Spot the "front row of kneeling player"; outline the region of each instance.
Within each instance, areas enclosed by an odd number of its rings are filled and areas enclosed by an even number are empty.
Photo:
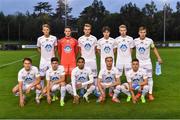
[[[97,102],[101,102],[105,101],[106,95],[106,89],[113,89],[114,93],[112,99],[113,102],[119,103],[120,101],[118,98],[118,96],[121,92],[127,94],[127,103],[132,99],[133,103],[136,103],[139,97],[141,97],[142,104],[146,102],[145,98],[146,92],[147,94],[149,90],[146,72],[142,69],[139,68],[139,62],[136,58],[132,62],[132,69],[128,71],[127,76],[127,83],[121,84],[120,78],[120,74],[117,69],[113,65],[113,57],[106,57],[105,60],[106,66],[99,71],[98,81],[94,81],[93,75],[91,69],[84,66],[85,62],[84,58],[80,57],[77,60],[77,67],[73,69],[71,77],[71,83],[67,84],[65,82],[65,76],[64,67],[58,64],[58,58],[54,57],[51,60],[51,67],[46,73],[46,83],[47,83],[46,87],[42,87],[39,73],[38,68],[32,65],[32,60],[29,58],[25,58],[23,61],[23,68],[19,71],[18,76],[18,84],[12,90],[15,95],[19,96],[19,106],[23,107],[26,99],[25,94],[27,94],[32,90],[36,90],[36,97],[35,99],[38,104],[40,103],[40,99],[45,96],[47,97],[47,101],[49,104],[53,101],[58,100],[58,98],[55,94],[56,90],[60,91],[61,98],[60,99],[60,106],[64,106],[64,100],[66,91],[74,97],[73,103],[79,103],[79,95],[77,94],[77,90],[86,90],[86,93],[82,96],[88,103],[89,101],[88,96],[92,93],[96,91],[99,96]],[[134,91],[137,91],[137,94],[135,95]]]

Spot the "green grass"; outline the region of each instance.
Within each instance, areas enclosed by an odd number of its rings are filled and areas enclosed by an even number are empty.
[[[0,68],[0,118],[180,118],[180,91],[179,87],[180,83],[179,77],[180,59],[180,49],[176,48],[172,49],[164,49],[158,49],[163,59],[164,63],[162,66],[162,75],[158,77],[154,75],[154,90],[155,100],[152,102],[147,101],[147,103],[143,104],[140,102],[136,104],[128,103],[125,102],[126,98],[125,95],[121,95],[121,104],[116,104],[111,102],[110,98],[108,98],[107,102],[103,104],[99,104],[95,103],[96,99],[93,95],[90,99],[91,101],[89,104],[83,101],[78,105],[72,104],[72,98],[69,96],[66,97],[66,103],[64,107],[60,107],[58,100],[50,105],[48,105],[45,98],[40,105],[36,105],[34,101],[34,94],[27,95],[28,101],[24,108],[20,108],[18,105],[18,97],[15,97],[11,92],[12,87],[17,84],[17,74],[22,65],[21,61],[12,65]],[[21,59],[26,56],[30,56],[38,54],[35,50],[24,50],[22,51],[0,51],[0,65],[4,64]],[[38,66],[39,57],[37,56],[32,58],[34,65]],[[155,63],[154,55],[152,55],[153,63]],[[125,81],[124,76],[122,81]]]

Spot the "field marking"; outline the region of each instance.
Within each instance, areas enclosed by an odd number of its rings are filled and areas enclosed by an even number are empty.
[[[20,62],[22,62],[23,59],[21,59],[8,63],[1,65],[0,68],[14,64]],[[31,56],[28,57],[31,58],[38,56],[36,55],[33,55]]]

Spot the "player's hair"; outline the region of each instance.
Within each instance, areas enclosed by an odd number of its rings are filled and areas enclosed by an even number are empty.
[[[88,27],[92,28],[91,24],[86,23],[84,26],[84,27]]]
[[[52,57],[51,59],[51,63],[55,61],[59,62],[57,61],[59,61],[57,57]]]
[[[126,28],[127,29],[126,25],[123,24],[119,26],[119,30],[121,28]]]
[[[65,29],[68,28],[68,29],[72,30],[71,26],[65,26],[64,30]]]
[[[28,62],[32,63],[32,59],[30,58],[25,57],[23,60],[23,64],[25,61],[30,61]]]
[[[48,24],[43,24],[42,27],[42,29],[45,27],[49,29],[50,29],[50,25]]]
[[[132,60],[132,64],[134,62],[138,62],[139,64],[139,60],[136,58]]]
[[[146,30],[148,29],[144,26],[140,26],[139,29],[139,31]]]
[[[102,33],[103,32],[107,31],[110,32],[110,27],[106,26],[105,25],[102,29]]]
[[[107,61],[107,59],[111,58],[113,61],[113,57],[111,56],[109,56],[105,58],[105,61]]]
[[[82,61],[85,62],[85,59],[82,57],[78,57],[77,62],[80,60],[84,60]]]

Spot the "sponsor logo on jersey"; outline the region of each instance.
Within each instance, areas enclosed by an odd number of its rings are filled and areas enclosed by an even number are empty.
[[[80,76],[77,81],[80,82],[86,82],[86,80],[87,82],[86,77],[82,76]]]
[[[59,79],[56,75],[55,77],[51,77],[51,80],[54,81],[59,80]]]
[[[70,53],[72,50],[72,49],[70,45],[66,45],[64,48],[64,50],[66,53]]]
[[[111,77],[106,77],[104,81],[105,82],[113,82],[113,78]]]

